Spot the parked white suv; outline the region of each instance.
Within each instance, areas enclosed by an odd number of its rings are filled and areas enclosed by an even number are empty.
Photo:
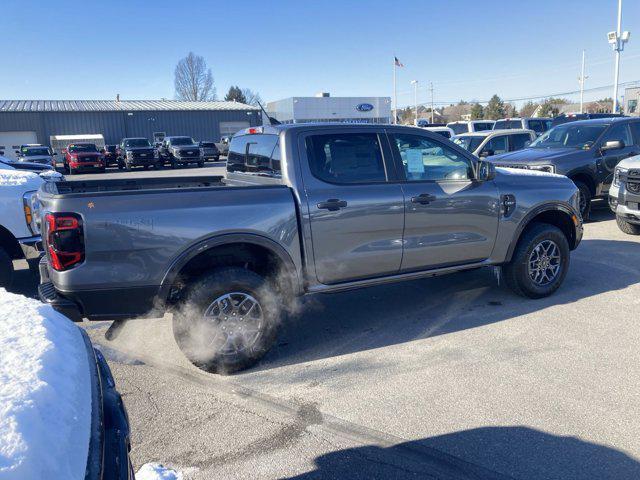
[[[26,259],[32,268],[36,267],[41,253],[41,242],[37,211],[38,207],[35,194],[45,180],[58,180],[62,178],[60,174],[52,170],[46,171],[41,175],[28,171],[15,169],[6,163],[0,162],[0,288],[6,288],[10,286],[14,276],[13,260],[20,259]]]
[[[486,157],[519,150],[527,147],[530,143],[536,139],[535,131],[522,129],[508,129],[506,130],[495,130],[476,132],[458,135],[451,138],[451,141],[478,157]]]
[[[527,129],[532,130],[539,136],[551,128],[552,128],[552,118],[534,117],[517,117],[515,118],[507,118],[496,120],[493,128],[494,130],[511,129]]]
[[[484,131],[493,129],[494,121],[492,120],[473,120],[469,121],[463,121],[449,122],[446,126],[454,131],[456,135],[464,133],[473,132]]]
[[[615,168],[613,181],[609,191],[609,203],[616,216],[616,220],[619,227],[623,232],[633,235],[640,235],[640,154],[623,160]]]

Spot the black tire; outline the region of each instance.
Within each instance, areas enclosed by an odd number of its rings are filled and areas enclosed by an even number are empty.
[[[580,211],[582,218],[586,222],[589,218],[591,209],[591,205],[592,195],[591,190],[588,185],[581,181],[574,181],[574,183],[580,192]]]
[[[163,169],[164,165],[162,161],[159,161],[154,164],[154,170],[159,170]]]
[[[3,248],[0,248],[0,288],[8,289],[11,287],[14,275],[13,263],[11,258]]]
[[[148,170],[149,166],[150,165],[144,165],[143,168],[144,170]]]
[[[118,170],[122,171],[124,169],[124,165],[122,163],[118,162],[118,166],[117,164]]]
[[[530,298],[541,298],[551,295],[560,287],[567,273],[570,262],[570,250],[568,242],[563,232],[558,228],[552,225],[543,223],[536,223],[527,227],[519,240],[510,262],[504,265],[502,269],[502,277],[509,288],[517,294]],[[542,284],[535,281],[530,275],[529,262],[534,254],[535,249],[549,242],[556,245],[559,255],[559,259],[550,263],[559,266],[557,272],[548,283]]]
[[[132,167],[130,163],[129,162],[125,162],[125,167],[126,171],[130,172],[132,169]]]
[[[187,358],[196,366],[211,373],[230,374],[250,367],[266,354],[275,341],[282,314],[282,304],[276,291],[270,281],[251,271],[237,267],[222,267],[202,277],[186,291],[183,299],[173,315],[173,331],[176,342]],[[261,320],[249,319],[258,323],[255,335],[250,344],[245,344],[244,336],[240,345],[234,343],[235,351],[225,349],[231,342],[228,332],[233,333],[238,324],[234,324],[230,315],[240,314],[241,310],[237,305],[231,314],[215,307],[214,301],[232,293],[238,297],[233,301],[240,301],[243,295],[255,299],[260,310],[251,310],[247,315],[252,311],[261,315]],[[210,308],[221,315],[226,314],[226,321],[216,323],[212,320],[205,320],[204,313]],[[222,331],[225,327],[231,329]]]
[[[633,224],[628,222],[620,215],[616,215],[616,222],[618,226],[621,231],[627,234],[634,235],[640,235],[640,225]]]
[[[203,168],[205,164],[205,162],[203,161],[199,162],[197,163],[199,164],[197,164],[199,168]]]

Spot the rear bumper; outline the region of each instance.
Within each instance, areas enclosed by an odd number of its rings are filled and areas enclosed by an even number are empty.
[[[78,322],[85,318],[92,320],[115,320],[162,316],[164,311],[156,300],[160,288],[155,286],[109,289],[62,291],[56,288],[50,277],[47,257],[43,256],[39,264],[40,278],[40,284],[38,288],[39,297],[42,302],[52,306],[55,310],[63,314],[72,320]]]

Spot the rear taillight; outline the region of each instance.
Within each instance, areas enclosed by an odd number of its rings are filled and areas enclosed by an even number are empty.
[[[65,271],[81,263],[84,259],[84,241],[82,223],[80,216],[74,213],[47,213],[45,216],[46,228],[47,249],[51,266],[55,271]]]

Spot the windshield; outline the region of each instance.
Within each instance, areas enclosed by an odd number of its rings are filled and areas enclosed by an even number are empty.
[[[565,148],[588,149],[594,144],[607,127],[609,125],[590,125],[571,123],[567,123],[555,127],[545,133],[531,144],[529,148]]]
[[[147,138],[138,138],[136,139],[130,139],[125,141],[125,147],[150,147],[151,145]]]
[[[479,146],[485,138],[484,136],[467,136],[458,136],[451,139],[457,145],[466,150],[470,152],[474,152]]]
[[[175,146],[186,145],[193,145],[194,143],[193,139],[189,137],[176,137],[172,139],[171,140],[171,144]]]
[[[506,129],[518,129],[523,128],[521,120],[498,120],[500,121],[496,121],[493,127],[493,130]]]
[[[68,151],[72,153],[85,152],[97,152],[97,148],[95,144],[73,144],[68,146]]]
[[[48,148],[44,147],[27,147],[22,149],[22,154],[25,156],[48,156],[49,152]]]

